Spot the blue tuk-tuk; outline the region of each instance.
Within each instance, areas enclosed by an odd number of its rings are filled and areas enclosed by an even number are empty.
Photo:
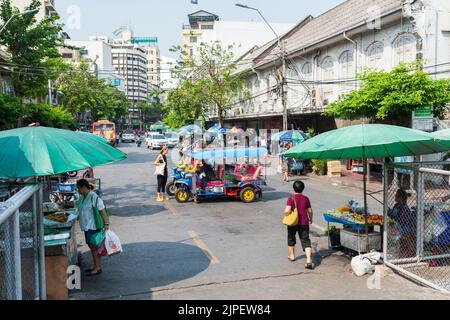
[[[263,175],[263,166],[258,164],[252,164],[247,161],[241,164],[234,164],[234,166],[216,165],[215,179],[209,179],[204,184],[202,189],[202,178],[198,174],[197,169],[201,168],[203,161],[211,161],[215,162],[220,159],[259,158],[264,157],[267,153],[267,148],[235,148],[205,149],[201,151],[193,152],[190,156],[196,161],[195,164],[184,177],[176,181],[176,186],[175,199],[181,203],[185,203],[193,199],[197,202],[207,198],[233,198],[240,199],[245,203],[250,203],[256,200],[257,195],[261,199],[263,189],[266,185],[265,177]]]

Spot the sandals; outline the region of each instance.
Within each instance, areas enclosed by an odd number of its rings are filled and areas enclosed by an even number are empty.
[[[305,263],[305,268],[311,270],[313,270],[313,263],[307,263],[306,265]]]
[[[296,259],[297,258],[291,259],[290,255],[288,258],[289,261],[294,262]]]
[[[87,271],[86,276],[90,277],[88,276],[96,276],[101,274],[102,272],[101,268],[100,270],[94,273],[90,272],[88,272]]]

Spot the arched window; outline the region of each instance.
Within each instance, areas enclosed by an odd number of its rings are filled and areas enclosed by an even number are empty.
[[[397,65],[402,62],[411,62],[416,60],[416,45],[417,41],[415,36],[411,34],[404,34],[399,36],[394,40],[393,45],[394,61],[394,65]]]
[[[326,56],[322,62],[321,67],[323,71],[323,80],[330,80],[334,78],[334,63],[331,57],[328,56],[327,58]]]
[[[384,51],[384,47],[383,43],[379,42],[374,42],[374,43],[370,45],[367,49],[366,53],[367,57],[367,63],[368,67],[373,68],[379,68],[382,64],[382,59]]]
[[[306,78],[310,78],[312,74],[312,64],[308,62],[307,62],[303,64],[301,71],[302,75]]]
[[[339,60],[339,78],[347,81],[341,83],[340,88],[341,93],[347,92],[354,89],[354,82],[350,82],[350,78],[351,79],[355,77],[355,72],[354,55],[352,51],[346,50],[340,55]]]

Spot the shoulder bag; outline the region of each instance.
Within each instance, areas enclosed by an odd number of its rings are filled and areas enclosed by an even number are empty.
[[[97,229],[103,229],[105,224],[101,213],[99,209],[98,211],[98,196],[94,195],[93,196],[92,198],[96,197],[95,204],[94,203],[94,199],[92,199],[92,206],[95,224]],[[109,222],[109,214],[105,205],[105,209],[108,219],[108,224]]]
[[[161,165],[155,166],[155,171],[154,175],[159,176],[159,175],[163,176],[164,174],[166,163],[165,161],[163,165]]]
[[[299,216],[298,215],[298,211],[295,198],[295,194],[292,198],[294,203],[294,208],[289,215],[285,215],[283,219],[283,224],[287,225],[292,227],[297,225],[298,223]]]

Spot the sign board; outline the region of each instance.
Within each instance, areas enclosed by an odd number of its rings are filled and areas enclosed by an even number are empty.
[[[430,104],[430,106],[424,106],[416,109],[413,113],[413,118],[412,116],[413,124],[413,129],[429,132],[433,132],[434,119],[433,112],[433,108]]]

